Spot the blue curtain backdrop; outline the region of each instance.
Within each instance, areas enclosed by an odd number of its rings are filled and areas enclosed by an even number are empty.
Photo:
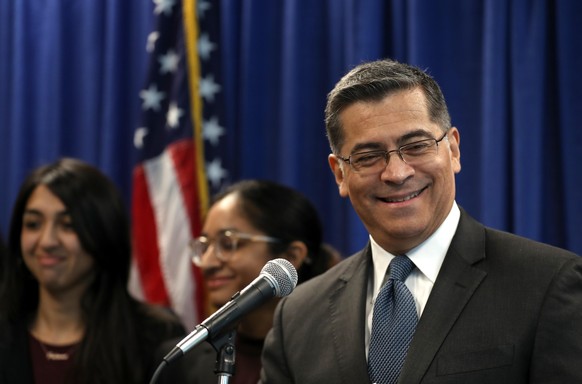
[[[461,132],[462,171],[457,178],[458,202],[485,224],[582,253],[582,129],[578,120],[582,105],[582,39],[582,2],[577,0],[280,0],[221,0],[211,5],[221,7],[221,41],[228,150],[222,157],[231,181],[243,178],[268,178],[301,189],[317,206],[325,222],[326,239],[346,255],[363,247],[367,235],[348,202],[340,198],[327,165],[328,147],[324,132],[323,115],[326,94],[344,72],[360,61],[390,57],[426,68],[439,82],[449,103],[453,123]],[[99,166],[114,179],[129,201],[134,160],[133,137],[140,110],[139,91],[144,85],[147,56],[145,49],[147,37],[152,28],[154,3],[143,0],[1,0],[0,13],[0,230],[5,236],[11,209],[20,182],[30,168],[64,155],[79,157]]]

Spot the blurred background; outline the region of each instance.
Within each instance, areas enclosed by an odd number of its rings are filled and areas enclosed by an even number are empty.
[[[212,0],[153,0],[0,0],[0,231],[6,238],[12,203],[25,174],[32,168],[62,156],[79,157],[99,167],[114,180],[123,193],[136,226],[153,214],[157,232],[182,227],[170,220],[190,220],[186,230],[173,244],[183,248],[187,238],[196,235],[208,198],[223,185],[245,178],[271,179],[296,188],[312,200],[323,218],[326,240],[346,257],[364,246],[368,236],[348,202],[340,198],[327,162],[328,149],[323,114],[327,93],[345,72],[362,61],[388,57],[413,64],[427,70],[440,84],[448,102],[453,123],[461,132],[462,171],[457,177],[457,203],[487,225],[582,253],[582,131],[579,115],[582,110],[582,2],[573,0]],[[179,178],[187,216],[166,213],[162,222],[153,204],[144,211],[140,204],[153,197],[152,187],[169,184]],[[147,230],[134,232],[134,246],[148,249]],[[184,169],[168,178],[168,168],[176,169]],[[160,155],[171,158],[155,165]],[[172,147],[186,139],[185,148]],[[152,244],[163,254],[165,246]],[[188,253],[180,248],[180,258]]]

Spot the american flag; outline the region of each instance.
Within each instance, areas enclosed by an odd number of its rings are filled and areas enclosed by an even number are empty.
[[[153,0],[157,24],[155,30],[148,36],[146,48],[151,58],[145,84],[139,95],[142,107],[142,121],[134,135],[134,144],[138,160],[133,172],[132,213],[133,261],[130,288],[133,294],[148,301],[172,307],[182,319],[187,329],[192,329],[205,315],[205,303],[200,271],[192,264],[188,244],[191,239],[200,233],[203,217],[208,205],[209,195],[228,180],[228,172],[223,168],[220,159],[225,131],[222,115],[223,110],[220,65],[218,4],[210,1],[181,0]]]

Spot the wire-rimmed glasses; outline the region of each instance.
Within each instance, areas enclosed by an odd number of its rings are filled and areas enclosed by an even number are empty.
[[[423,164],[433,159],[438,152],[438,144],[447,136],[448,130],[438,139],[425,139],[406,144],[401,146],[397,149],[391,150],[377,150],[354,153],[347,157],[336,156],[341,160],[349,164],[355,173],[373,173],[382,172],[388,164],[391,153],[397,153],[401,160],[407,164],[413,166]]]
[[[281,241],[278,239],[273,237],[262,235],[251,234],[239,232],[232,230],[225,230],[218,233],[216,237],[212,239],[204,235],[191,240],[189,245],[192,252],[192,260],[195,265],[200,266],[202,263],[203,257],[212,244],[214,247],[214,254],[216,258],[224,262],[230,260],[241,243],[241,240],[251,242],[267,242],[272,243]]]

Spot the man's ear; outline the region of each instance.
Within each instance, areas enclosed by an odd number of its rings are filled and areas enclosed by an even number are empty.
[[[451,127],[450,130],[449,143],[450,147],[451,159],[452,164],[454,173],[458,173],[461,171],[460,152],[460,135],[458,129],[455,127]]]
[[[347,189],[345,185],[344,168],[343,170],[344,165],[342,161],[335,155],[331,153],[328,157],[328,162],[332,172],[334,175],[336,183],[338,186],[340,196],[344,197],[348,197]]]

